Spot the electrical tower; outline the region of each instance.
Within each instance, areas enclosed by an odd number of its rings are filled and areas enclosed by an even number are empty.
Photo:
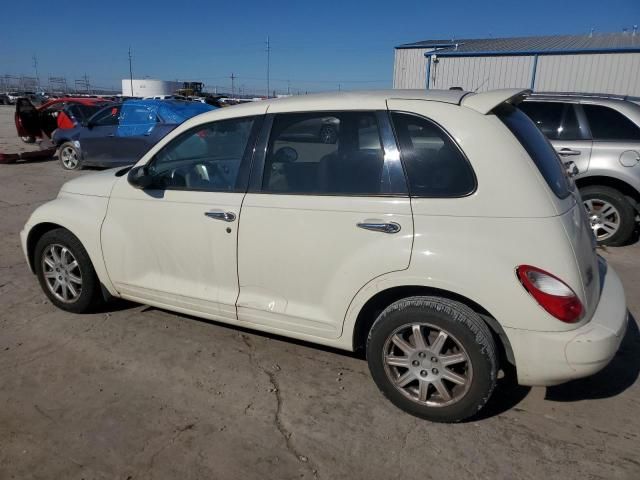
[[[48,80],[49,90],[53,93],[59,93],[68,94],[68,89],[67,82],[65,77],[55,77],[49,76]]]
[[[266,43],[267,61],[267,81],[266,94],[267,98],[269,98],[270,90],[270,50],[271,52],[270,43],[270,39],[268,35]]]
[[[232,98],[235,98],[235,79],[238,77],[233,74],[233,71],[230,77],[231,81],[231,94]]]

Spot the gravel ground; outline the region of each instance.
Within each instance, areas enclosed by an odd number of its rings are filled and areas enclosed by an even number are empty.
[[[0,166],[0,479],[295,479],[489,478],[640,479],[640,333],[633,319],[618,355],[605,370],[593,377],[552,388],[522,388],[501,384],[481,417],[457,426],[422,422],[397,410],[378,393],[363,360],[341,352],[217,324],[140,305],[118,304],[108,311],[91,315],[71,315],[52,307],[24,262],[17,235],[33,208],[55,196],[62,182],[88,172],[68,173],[53,161]],[[640,245],[636,244],[603,252],[623,279],[632,316],[640,319]],[[0,107],[0,150],[15,152],[24,147],[15,136],[12,107]]]

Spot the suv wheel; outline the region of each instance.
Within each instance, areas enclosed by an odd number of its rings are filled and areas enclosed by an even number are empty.
[[[496,348],[490,331],[481,318],[465,304],[438,297],[411,297],[396,302],[385,309],[372,326],[367,343],[367,360],[374,380],[384,395],[399,408],[413,415],[436,422],[458,422],[475,414],[485,405],[495,386],[498,367]]]
[[[35,250],[34,261],[36,273],[42,289],[55,306],[61,309],[75,313],[86,313],[101,303],[101,293],[98,279],[88,254],[78,239],[66,229],[55,229],[44,234],[37,243]]]
[[[580,189],[581,196],[592,228],[598,244],[609,246],[619,246],[624,244],[631,238],[635,225],[635,214],[634,209],[621,192],[611,187],[593,185]]]

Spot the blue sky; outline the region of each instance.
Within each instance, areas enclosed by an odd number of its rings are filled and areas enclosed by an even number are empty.
[[[128,77],[127,49],[132,45],[134,77],[202,80],[210,89],[215,85],[228,88],[232,71],[237,76],[236,87],[243,86],[247,90],[264,91],[266,80],[266,37],[271,39],[271,86],[281,92],[287,89],[289,79],[292,91],[312,91],[344,89],[383,88],[392,86],[393,48],[398,44],[432,38],[507,36],[588,33],[592,27],[598,32],[620,31],[640,22],[640,0],[524,1],[381,1],[351,2],[347,0],[295,1],[244,0],[240,2],[116,0],[105,2],[67,0],[55,2],[50,1],[23,1],[5,9],[0,21],[0,75],[34,75],[32,56],[37,55],[40,78],[65,75],[69,84],[86,73],[93,85],[120,88],[120,79]]]

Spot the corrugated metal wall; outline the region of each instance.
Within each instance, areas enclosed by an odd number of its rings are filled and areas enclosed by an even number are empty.
[[[640,96],[640,53],[614,53],[610,54],[592,54],[570,55],[540,56],[538,60],[535,88],[536,91],[562,91],[625,94],[635,96]]]
[[[546,91],[625,94],[640,97],[640,53],[605,53],[607,54],[543,55],[538,57],[534,90],[539,91]],[[534,60],[534,56],[446,57],[441,56],[436,64],[432,63],[430,69],[431,77],[429,87],[447,89],[451,87],[461,87],[466,90],[484,91],[499,88],[530,88]],[[394,67],[394,88],[411,88],[422,89],[426,87],[427,58],[423,55],[430,50],[424,49],[396,49]]]
[[[437,63],[432,62],[430,70],[431,75],[430,88],[447,89],[453,86],[461,87],[465,90],[478,91],[483,91],[501,88],[530,88],[534,56],[497,56],[495,57],[439,57]]]
[[[432,49],[395,49],[394,73],[393,88],[404,89],[422,89],[426,88],[426,68],[427,60],[424,54]]]

